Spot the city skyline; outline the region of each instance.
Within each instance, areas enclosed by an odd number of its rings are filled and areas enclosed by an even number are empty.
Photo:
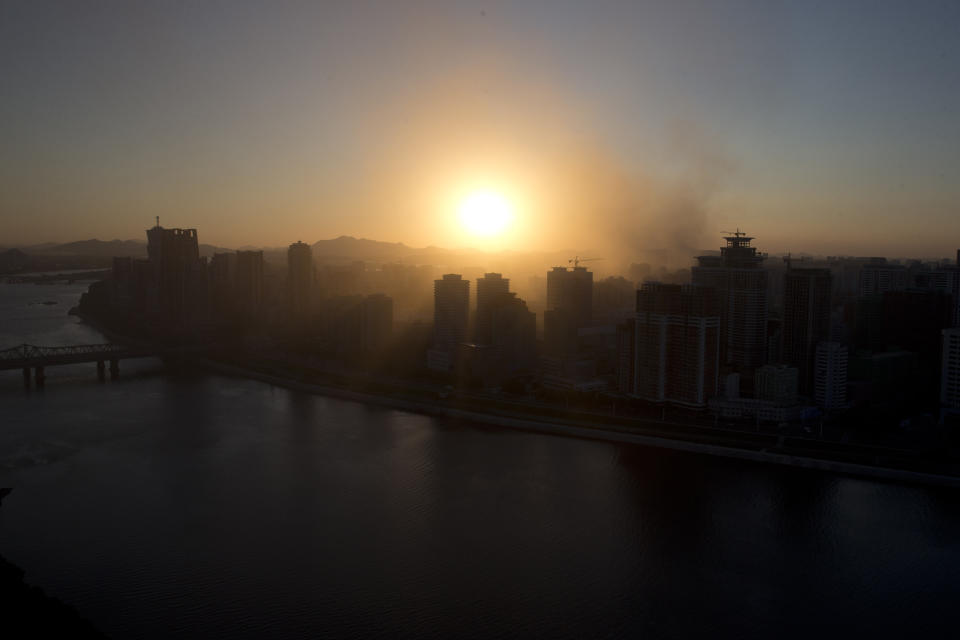
[[[5,244],[136,237],[151,217],[190,219],[213,244],[282,246],[299,237],[328,238],[349,235],[405,244],[535,251],[587,246],[612,255],[651,249],[683,251],[709,246],[721,231],[748,227],[773,252],[867,255],[948,256],[957,232],[959,131],[954,116],[960,103],[953,30],[960,8],[941,4],[858,3],[796,7],[744,1],[725,5],[609,2],[589,11],[576,5],[448,4],[305,6],[297,4],[182,7],[171,15],[162,3],[104,4],[92,9],[42,3],[6,4],[0,26],[0,69],[9,80],[8,98],[0,110],[0,131],[8,141],[0,155],[0,232]],[[471,195],[488,191],[508,201],[513,213],[510,228],[492,237],[472,235],[457,214]]]
[[[484,0],[1,0],[0,5],[0,528],[0,585],[9,629],[29,628],[42,637],[685,637],[948,636],[959,589],[952,571],[960,562],[960,376],[960,3],[956,0]]]
[[[960,249],[956,261],[895,263],[880,257],[834,257],[795,265],[789,256],[765,266],[766,255],[744,231],[733,232],[717,253],[697,256],[698,265],[655,276],[650,264],[630,264],[630,280],[614,275],[598,281],[584,264],[596,258],[572,257],[568,266],[552,266],[513,292],[504,273],[444,265],[418,265],[358,260],[337,264],[314,263],[312,246],[299,241],[288,245],[284,272],[265,270],[264,251],[243,250],[202,255],[196,228],[163,228],[158,218],[147,232],[147,257],[113,256],[110,271],[88,272],[103,278],[91,284],[72,313],[142,337],[159,349],[178,344],[220,351],[228,340],[240,352],[280,346],[303,365],[316,366],[318,354],[361,358],[350,366],[403,370],[408,380],[451,381],[498,392],[500,383],[524,390],[539,384],[543,393],[590,394],[616,387],[619,398],[686,407],[738,419],[751,416],[784,424],[814,416],[814,411],[873,411],[890,403],[904,411],[933,401],[939,383],[941,401],[947,404],[948,336],[960,316]],[[37,348],[27,345],[4,351],[7,364],[27,361]],[[34,374],[37,387],[45,385],[44,363],[37,361]],[[430,309],[429,282],[433,278],[432,323],[424,322]],[[884,390],[892,365],[897,387]],[[99,377],[103,380],[105,361],[97,351]],[[393,334],[395,317],[401,319],[402,333]],[[857,398],[847,405],[848,381]],[[29,389],[31,365],[21,372]],[[470,273],[476,277],[476,295],[471,294]]]

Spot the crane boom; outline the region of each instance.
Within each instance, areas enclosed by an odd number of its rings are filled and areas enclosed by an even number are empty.
[[[574,256],[574,257],[568,260],[568,264],[573,264],[575,268],[582,262],[595,261],[599,260],[603,260],[603,258],[597,257],[586,258],[582,258],[578,256]]]

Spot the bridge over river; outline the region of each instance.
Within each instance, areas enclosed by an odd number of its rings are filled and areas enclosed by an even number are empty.
[[[29,388],[31,383],[31,369],[33,373],[33,379],[37,387],[43,387],[45,380],[45,368],[50,366],[91,362],[97,363],[97,374],[99,379],[104,380],[106,375],[106,365],[108,361],[111,379],[116,378],[119,374],[119,363],[120,359],[138,358],[159,355],[156,350],[145,347],[134,347],[107,343],[101,344],[50,347],[25,344],[0,351],[0,370],[22,369],[25,386]]]

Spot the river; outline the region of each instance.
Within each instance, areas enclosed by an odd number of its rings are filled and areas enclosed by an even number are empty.
[[[25,391],[19,371],[0,372],[0,485],[15,488],[0,510],[0,553],[26,570],[26,580],[73,606],[113,638],[160,638],[176,634],[231,637],[403,636],[696,637],[926,636],[952,634],[960,585],[960,494],[957,490],[902,485],[702,455],[508,430],[385,409],[204,373],[170,375],[157,360],[122,361],[120,379],[98,383],[93,364],[48,368],[45,390]],[[0,349],[23,343],[56,345],[104,342],[104,336],[67,314],[85,285],[0,284]]]

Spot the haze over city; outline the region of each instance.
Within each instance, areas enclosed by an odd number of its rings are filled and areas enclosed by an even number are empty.
[[[0,636],[67,638],[898,638],[954,637],[960,585],[960,12],[959,0],[0,0]]]
[[[101,238],[140,239],[157,214],[170,225],[200,228],[206,242],[228,247],[271,246],[350,235],[411,245],[523,250],[594,249],[602,255],[631,257],[644,249],[675,250],[685,257],[717,245],[720,232],[746,227],[769,252],[934,257],[952,256],[960,226],[960,69],[956,34],[960,6],[951,2],[627,2],[199,3],[137,2],[57,3],[30,1],[0,5],[0,77],[5,78],[0,122],[0,245]]]

